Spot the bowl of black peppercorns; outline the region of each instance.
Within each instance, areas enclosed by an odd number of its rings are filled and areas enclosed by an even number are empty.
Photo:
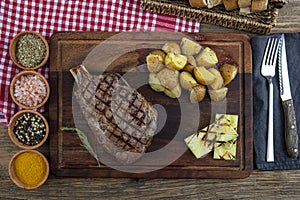
[[[11,119],[8,128],[8,132],[11,139],[14,144],[23,149],[35,149],[43,145],[47,138],[49,134],[49,126],[47,121],[45,117],[41,114],[35,111],[31,110],[22,110],[15,114]]]

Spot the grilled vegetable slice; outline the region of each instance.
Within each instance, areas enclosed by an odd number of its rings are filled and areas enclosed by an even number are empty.
[[[236,145],[237,141],[235,139],[234,141],[230,141],[225,143],[218,143],[220,142],[215,143],[214,148],[214,153],[213,158],[216,159],[232,160],[236,160]]]
[[[236,155],[236,142],[238,135],[236,131],[238,122],[238,115],[217,114],[215,122],[204,128],[200,131],[184,139],[185,142],[196,158],[200,158],[206,155],[213,150],[215,150],[214,154],[214,158],[219,159],[235,159]]]
[[[215,119],[217,120],[221,120],[220,122],[228,126],[232,126],[232,127],[237,133],[238,121],[238,115],[230,114],[216,114]]]
[[[227,142],[231,140],[235,140],[238,136],[237,132],[234,129],[230,124],[226,124],[226,119],[224,118],[218,118],[220,119],[216,119],[216,121],[212,124],[208,126],[201,130],[207,132],[207,134],[214,134],[218,135],[217,140],[215,141],[222,142]]]
[[[184,140],[187,145],[197,159],[203,157],[209,153],[210,152],[211,152],[214,146],[214,142],[216,139],[216,135],[208,134],[207,136],[206,132],[201,132],[201,131],[199,132],[194,134],[190,136]]]

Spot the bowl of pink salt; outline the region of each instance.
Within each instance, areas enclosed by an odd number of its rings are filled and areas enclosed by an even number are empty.
[[[35,71],[31,70],[26,70],[17,74],[13,79],[10,85],[10,93],[13,100],[17,105],[25,109],[33,109],[38,108],[44,105],[47,101],[49,97],[50,93],[50,88],[48,82],[45,77],[41,74]]]

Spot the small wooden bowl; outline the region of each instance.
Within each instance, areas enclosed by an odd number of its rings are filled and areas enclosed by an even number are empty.
[[[49,165],[48,161],[44,155],[38,151],[34,150],[23,150],[18,152],[17,152],[11,159],[9,163],[9,168],[8,166],[9,174],[9,175],[11,179],[17,186],[21,188],[26,189],[28,190],[37,188],[43,184],[44,184],[47,179],[49,175]],[[45,164],[46,168],[45,176],[43,178],[41,182],[36,185],[32,186],[28,186],[21,181],[19,179],[15,173],[14,163],[17,157],[22,154],[28,152],[29,152],[37,154],[42,158]]]
[[[47,139],[49,134],[49,126],[47,121],[45,117],[41,114],[35,111],[31,110],[23,110],[16,113],[11,119],[8,128],[8,133],[11,140],[14,144],[23,149],[30,150],[35,149],[43,145]],[[16,121],[20,116],[24,114],[25,113],[32,113],[38,115],[43,121],[46,127],[46,132],[44,137],[38,144],[30,146],[23,143],[18,140],[14,132],[14,126]]]
[[[38,68],[46,64],[47,61],[49,57],[49,47],[48,43],[44,37],[40,34],[36,32],[32,31],[24,31],[19,33],[11,40],[9,48],[9,53],[12,60],[19,68],[24,69],[31,69],[33,70]],[[29,67],[22,66],[18,61],[16,57],[16,53],[17,43],[20,38],[21,37],[27,34],[32,34],[37,36],[42,39],[43,43],[44,42],[46,49],[46,54],[44,58],[41,62],[41,63],[36,66],[32,67],[29,68]]]
[[[48,82],[46,78],[41,74],[35,71],[31,70],[26,70],[19,73],[15,76],[11,82],[10,87],[10,91],[11,97],[16,104],[21,107],[25,109],[35,109],[40,107],[44,105],[47,101],[49,97],[50,93],[50,87]],[[39,76],[44,83],[45,83],[47,92],[46,96],[41,103],[35,106],[28,106],[21,103],[15,98],[14,93],[14,86],[17,80],[22,76],[26,76],[27,75],[35,75]]]

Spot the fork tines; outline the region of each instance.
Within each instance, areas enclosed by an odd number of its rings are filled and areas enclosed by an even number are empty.
[[[265,51],[268,51],[265,54],[264,58],[263,59],[263,64],[268,65],[274,65],[276,61],[278,53],[278,51],[279,39],[274,37],[270,38],[269,38],[267,43]]]

